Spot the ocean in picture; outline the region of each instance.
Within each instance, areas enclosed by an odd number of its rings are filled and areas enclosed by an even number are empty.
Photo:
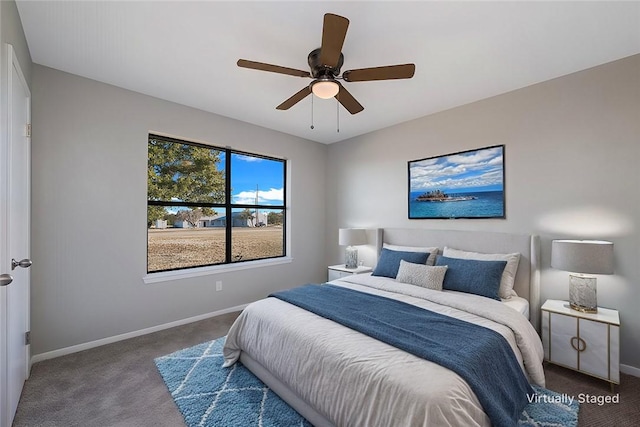
[[[409,194],[409,218],[501,218],[505,216],[503,191],[490,191],[468,192],[455,193],[451,192],[446,192],[446,197],[425,196],[426,191],[414,191]]]

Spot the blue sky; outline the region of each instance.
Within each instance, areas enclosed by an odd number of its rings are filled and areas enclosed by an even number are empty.
[[[410,174],[410,192],[425,191],[430,191],[438,189],[452,193],[470,191],[500,191],[504,189],[503,174],[503,147],[484,149],[421,160],[411,163]]]
[[[231,160],[232,176],[232,202],[237,203],[254,204],[256,195],[256,184],[259,188],[258,195],[260,204],[275,205],[284,203],[284,162],[277,161],[250,156],[246,156],[234,153]]]

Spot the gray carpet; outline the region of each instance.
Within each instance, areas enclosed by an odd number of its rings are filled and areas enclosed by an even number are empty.
[[[621,373],[621,384],[615,386],[612,394],[609,383],[586,375],[580,374],[568,369],[551,364],[545,363],[546,387],[560,393],[566,393],[577,398],[581,393],[593,396],[613,396],[619,393],[619,403],[598,405],[597,403],[584,403],[580,406],[578,427],[596,427],[607,426],[624,427],[628,426],[633,427],[640,425],[640,378]]]
[[[183,420],[154,364],[154,359],[172,352],[226,335],[239,312],[223,315],[193,323],[38,363],[32,367],[31,375],[25,385],[14,422],[14,427],[57,427],[68,426],[99,427],[116,426],[120,427],[183,426]]]
[[[113,426],[131,427],[162,426],[184,426],[182,418],[154,364],[154,358],[206,341],[224,336],[239,313],[232,313],[139,337],[35,364],[23,392],[13,427],[64,426],[102,427]],[[640,378],[622,375],[622,384],[614,391],[620,394],[620,403],[600,406],[593,404],[581,404],[579,427],[612,426],[636,426],[640,415]],[[576,396],[580,393],[589,393],[595,395],[606,395],[611,393],[607,383],[552,365],[545,365],[547,387],[552,390]]]

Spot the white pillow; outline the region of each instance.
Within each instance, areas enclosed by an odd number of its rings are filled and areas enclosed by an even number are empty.
[[[507,262],[501,278],[499,293],[500,298],[507,299],[517,295],[513,289],[514,285],[520,257],[520,253],[502,254],[490,254],[453,249],[445,246],[443,252],[443,256],[452,258],[497,261],[505,261]]]
[[[429,256],[426,262],[426,265],[434,266],[436,259],[439,252],[439,247],[421,247],[407,246],[395,245],[383,243],[383,248],[386,248],[390,250],[399,251],[410,252],[429,253]]]
[[[411,263],[401,259],[396,280],[405,283],[441,291],[443,286],[443,282],[448,266],[430,266],[422,264]]]

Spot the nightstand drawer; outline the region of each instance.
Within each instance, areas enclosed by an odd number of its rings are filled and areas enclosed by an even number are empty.
[[[328,268],[328,281],[335,280],[344,277],[356,274],[361,274],[371,272],[373,268],[364,266],[359,266],[354,269],[347,269],[343,263],[338,265],[330,266]]]
[[[328,281],[330,281],[338,279],[346,276],[350,276],[352,273],[345,272],[336,270],[328,269]]]

